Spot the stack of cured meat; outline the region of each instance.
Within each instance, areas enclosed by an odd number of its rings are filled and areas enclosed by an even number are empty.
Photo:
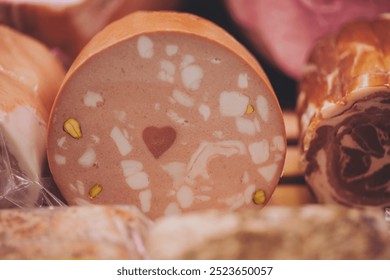
[[[71,1],[0,1],[0,33],[0,221],[0,259],[359,259],[390,259],[389,226],[385,218],[385,208],[390,206],[390,15],[378,15],[381,1],[367,1],[367,19],[349,21],[360,14],[360,8],[350,3],[353,13],[314,36],[308,30],[309,43],[289,48],[291,60],[278,58],[280,48],[270,43],[274,39],[286,40],[287,25],[274,33],[272,39],[262,41],[265,52],[277,65],[282,61],[289,65],[282,69],[297,79],[297,110],[282,108],[271,83],[257,59],[227,31],[210,21],[190,13],[161,10],[178,8],[178,1],[102,1],[75,0]],[[342,5],[340,1],[315,1],[324,16],[310,14],[321,22]],[[227,1],[227,5],[240,20],[244,19],[234,4],[242,2],[249,12],[267,1]],[[308,10],[313,2],[296,0]],[[276,6],[269,6],[269,11],[286,12]],[[260,20],[254,27],[267,28]],[[305,20],[300,25],[310,29]],[[288,40],[280,44],[290,46]]]

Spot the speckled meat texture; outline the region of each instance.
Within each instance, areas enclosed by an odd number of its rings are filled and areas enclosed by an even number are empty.
[[[5,207],[10,204],[4,199],[15,189],[8,182],[11,171],[6,168],[12,168],[19,171],[24,175],[23,180],[38,180],[44,173],[46,165],[46,129],[50,110],[58,90],[65,75],[64,70],[60,64],[43,44],[10,28],[0,25],[0,133],[2,138],[0,142],[5,144],[8,159],[0,158],[1,171],[0,202],[0,208]],[[27,188],[22,191],[31,198],[32,203],[37,196],[37,192]],[[12,166],[3,166],[3,161],[11,160]],[[26,201],[28,207],[33,206]]]
[[[158,220],[148,236],[147,246],[152,259],[255,259],[326,259],[366,259],[373,260],[390,258],[390,235],[389,228],[384,219],[384,211],[378,210],[362,210],[346,208],[338,206],[307,205],[299,207],[281,207],[269,206],[260,212],[248,211],[237,213],[230,213],[214,211],[207,211],[199,213],[190,213],[178,216],[168,217]]]
[[[69,204],[102,203],[116,203],[135,204],[151,218],[187,211],[206,208],[221,208],[234,210],[243,207],[262,208],[270,198],[281,174],[286,150],[284,122],[279,105],[267,77],[257,62],[242,46],[223,30],[210,22],[192,15],[168,12],[138,12],[114,23],[97,35],[86,47],[68,72],[52,111],[48,140],[48,156],[51,170],[55,180]]]
[[[14,209],[0,211],[0,259],[107,259],[143,259],[148,257],[144,247],[145,234],[151,222],[144,218],[136,208],[121,206],[89,206],[87,207],[63,207],[47,209],[24,210]]]
[[[72,59],[77,56],[82,47],[99,31],[109,23],[130,13],[139,10],[148,10],[173,9],[177,7],[179,2],[178,0],[150,0],[146,1],[142,0],[68,0],[64,1],[42,0],[0,0],[0,23],[8,25],[18,30],[36,38],[52,48],[56,48],[63,52],[61,56],[67,60]]]
[[[306,66],[305,74],[301,82],[297,108],[301,127],[301,140],[306,179],[322,202],[334,202],[355,206],[377,206],[381,207],[390,205],[390,82],[390,19],[387,15],[372,21],[359,21],[346,25],[337,32],[319,41],[312,53]]]

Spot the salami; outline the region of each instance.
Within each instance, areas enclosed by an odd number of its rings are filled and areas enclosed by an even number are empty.
[[[24,183],[37,180],[44,174],[46,163],[46,130],[50,109],[64,76],[64,71],[61,65],[53,56],[47,48],[35,40],[4,26],[0,26],[0,130],[1,162],[0,207],[11,206],[6,200],[12,193],[13,197],[18,191],[28,198],[23,201],[29,207],[33,206],[38,194],[38,188],[27,188],[25,184],[18,190],[16,185],[8,184],[11,179],[11,169],[20,171]]]
[[[286,150],[285,130],[281,110],[269,81],[260,66],[245,48],[223,30],[210,22],[189,14],[170,12],[136,12],[110,25],[94,37],[83,50],[70,69],[56,99],[51,115],[48,139],[48,158],[53,177],[69,204],[96,203],[134,203],[151,218],[187,211],[206,208],[236,209],[246,207],[261,209],[270,198],[281,174]]]
[[[305,68],[305,74],[301,82],[297,108],[300,119],[301,131],[301,140],[306,179],[322,202],[335,202],[352,206],[376,206],[381,207],[390,205],[390,91],[389,87],[390,53],[390,20],[387,15],[371,21],[356,21],[345,26],[336,33],[323,38],[315,47]]]

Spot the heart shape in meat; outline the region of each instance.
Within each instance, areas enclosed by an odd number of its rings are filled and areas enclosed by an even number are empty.
[[[151,126],[144,129],[142,137],[144,142],[151,153],[157,159],[170,148],[173,144],[176,138],[176,131],[171,127],[167,126],[159,128],[157,127]]]

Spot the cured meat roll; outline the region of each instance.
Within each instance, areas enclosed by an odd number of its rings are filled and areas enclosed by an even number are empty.
[[[64,76],[63,68],[46,47],[37,41],[7,27],[0,25],[0,144],[7,151],[1,151],[1,156],[8,157],[0,159],[1,176],[0,193],[0,208],[10,204],[3,200],[16,191],[16,186],[9,184],[10,168],[20,171],[24,179],[33,181],[38,179],[43,175],[46,165],[46,130],[50,109]],[[22,192],[30,199],[25,201],[26,206],[32,207],[37,197],[37,188],[23,188]]]
[[[46,209],[41,208],[32,210],[10,209],[0,211],[0,259],[143,259],[147,257],[144,245],[145,234],[151,223],[146,219],[135,209],[131,207],[117,206],[112,207],[106,206],[89,206],[87,207],[62,207]]]
[[[60,1],[46,0],[0,0],[0,23],[8,25],[20,31],[28,34],[40,40],[52,48],[57,48],[66,54],[68,59],[73,59],[87,42],[99,31],[109,23],[131,12],[139,10],[146,10],[173,9],[178,6],[178,0],[167,0],[163,1],[157,0],[91,0],[64,0]]]
[[[246,49],[223,30],[210,22],[192,15],[170,12],[137,12],[110,25],[92,39],[73,64],[65,79],[52,110],[48,138],[48,158],[53,177],[69,204],[96,203],[134,203],[147,215],[154,218],[165,215],[206,208],[237,209],[243,207],[262,208],[270,198],[281,174],[286,150],[284,122],[279,105],[268,79],[259,65]]]
[[[306,178],[321,202],[334,202],[354,206],[390,206],[390,91],[389,87],[390,75],[390,19],[388,15],[372,21],[356,21],[345,26],[336,33],[328,36],[319,41],[311,54],[301,83],[297,109],[300,118],[302,151]]]
[[[307,205],[298,207],[286,207],[268,206],[260,212],[250,211],[245,211],[238,213],[228,213],[220,211],[206,211],[199,213],[189,213],[178,216],[168,217],[158,220],[148,236],[147,241],[147,246],[151,259],[242,259],[301,259],[305,260],[312,259],[367,259],[372,260],[381,259],[388,260],[390,256],[390,234],[384,218],[384,211],[375,209],[365,210],[352,209],[333,205]]]

